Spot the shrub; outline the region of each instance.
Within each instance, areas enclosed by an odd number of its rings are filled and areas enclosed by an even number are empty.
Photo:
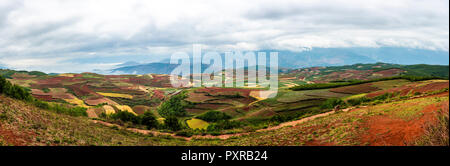
[[[241,127],[243,124],[242,122],[236,121],[223,120],[215,123],[211,124],[207,127],[207,131],[213,132],[216,131],[220,131],[230,129]]]
[[[277,115],[271,117],[269,121],[275,123],[280,123],[285,122],[291,120],[291,119],[290,117],[277,114]]]
[[[164,126],[168,129],[173,131],[177,131],[181,129],[182,127],[180,123],[177,118],[173,116],[170,116],[166,118],[164,122]]]
[[[129,112],[125,111],[117,111],[119,112],[110,115],[111,118],[116,120],[120,120],[124,122],[131,122],[135,124],[141,124],[141,119],[140,117],[133,114]]]
[[[369,98],[365,97],[360,97],[362,98],[357,98],[348,100],[347,103],[352,106],[360,105],[361,104],[365,102],[369,102],[370,100]]]
[[[393,95],[392,93],[385,93],[385,94],[378,96],[375,97],[370,100],[375,100],[384,101],[394,96]]]
[[[325,109],[333,109],[337,106],[339,106],[343,107],[347,104],[341,99],[337,98],[329,98],[331,99],[327,99],[324,103],[321,104],[320,108]]]
[[[146,111],[142,116],[141,120],[141,124],[146,126],[148,129],[157,128],[159,124],[156,118],[152,112],[148,111]]]
[[[207,112],[201,115],[197,116],[198,119],[201,119],[208,122],[216,122],[222,120],[228,120],[232,118],[232,117],[225,113],[218,111],[211,111]]]
[[[447,104],[443,106],[445,110],[441,110],[437,111],[437,118],[438,122],[436,123],[428,123],[424,125],[425,132],[423,136],[418,140],[417,140],[415,144],[417,145],[426,146],[449,146],[449,120],[448,103],[445,103]]]
[[[185,130],[181,130],[177,132],[176,133],[175,135],[177,136],[190,137],[194,135],[194,132],[190,129],[183,129]]]

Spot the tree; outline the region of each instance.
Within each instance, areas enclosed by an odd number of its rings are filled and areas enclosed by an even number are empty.
[[[180,94],[178,95],[172,96],[169,100],[165,102],[158,108],[158,112],[161,116],[165,117],[174,116],[179,117],[184,116],[187,114],[184,108],[187,104],[183,101],[186,97],[186,95],[184,94]]]
[[[173,131],[177,131],[181,129],[182,127],[177,118],[173,116],[170,116],[166,118],[164,122],[166,127],[167,128]]]
[[[142,119],[141,121],[142,125],[144,125],[149,129],[156,128],[158,126],[158,122],[156,118],[152,112],[148,111],[147,111],[142,115]]]
[[[225,113],[218,111],[210,111],[208,112],[207,112],[203,114],[198,116],[198,117],[196,118],[201,119],[208,122],[216,122],[222,120],[227,120],[232,118],[232,117]]]
[[[329,98],[331,99],[327,99],[324,103],[322,103],[320,107],[323,109],[333,109],[337,106],[339,106],[343,107],[347,104],[341,99],[337,98]]]

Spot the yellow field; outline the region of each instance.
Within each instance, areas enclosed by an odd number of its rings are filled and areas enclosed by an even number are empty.
[[[109,115],[110,114],[114,114],[115,112],[114,108],[108,105],[104,105],[103,108],[105,110],[105,114]]]
[[[362,93],[362,94],[353,95],[348,97],[345,97],[344,100],[348,100],[355,99],[363,97],[367,95],[366,93]]]
[[[194,118],[190,120],[188,120],[186,121],[189,127],[193,129],[207,129],[207,128],[209,125],[209,123],[200,119],[196,119]]]
[[[133,99],[133,96],[127,94],[113,93],[109,93],[97,92],[98,94],[108,97],[118,97],[122,98]]]
[[[135,115],[137,115],[132,109],[132,108],[127,105],[115,105],[116,108],[122,111],[126,111],[131,113]]]
[[[72,98],[74,99],[64,99],[66,102],[77,105],[78,106],[86,108],[91,108],[85,104],[84,101],[77,98]]]
[[[70,77],[74,77],[74,74],[70,74],[66,73],[68,74],[59,74],[58,76]]]

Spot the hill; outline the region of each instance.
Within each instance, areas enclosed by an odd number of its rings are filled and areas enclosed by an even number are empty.
[[[180,141],[176,139],[162,138],[143,135],[117,128],[94,123],[92,120],[85,117],[75,117],[56,113],[52,111],[38,108],[28,103],[0,95],[0,146],[66,146],[70,145],[89,146],[115,146],[138,145],[154,146],[155,145],[176,145]]]
[[[109,139],[112,134],[120,134],[115,137],[123,139],[130,137],[131,142],[120,142],[126,145],[249,145],[381,145],[371,138],[381,132],[370,130],[373,115],[389,122],[387,128],[392,125],[391,120],[406,125],[393,127],[403,129],[407,126],[415,125],[414,134],[408,141],[408,145],[426,135],[422,129],[429,123],[439,123],[430,115],[449,110],[442,104],[448,103],[448,81],[429,75],[433,73],[444,75],[441,70],[447,66],[438,66],[418,65],[412,66],[378,63],[331,67],[317,67],[288,71],[280,75],[280,87],[275,98],[268,98],[258,93],[261,88],[223,88],[219,87],[175,88],[170,86],[168,75],[149,74],[143,75],[103,75],[92,73],[48,75],[38,72],[2,70],[3,75],[9,78],[1,80],[2,105],[4,122],[2,130],[9,137],[23,137],[34,132],[41,134],[51,132],[45,140],[60,139],[59,135],[66,139],[84,140],[82,142],[70,141],[77,145],[87,142],[94,144],[115,145],[119,143]],[[67,135],[67,131],[73,125],[90,128],[102,126],[100,130],[106,134],[93,138],[101,142],[85,141],[91,139],[91,132],[82,130],[76,135]],[[314,117],[328,118],[353,122],[331,126],[340,130],[330,129]],[[45,145],[37,140],[31,140],[27,137],[21,142],[13,142],[20,139],[2,139],[8,144]],[[311,130],[292,128],[287,126],[308,123],[322,124]],[[266,142],[256,141],[247,138],[268,140],[268,137],[276,137],[279,141]],[[41,123],[44,118],[49,118],[49,124],[35,124],[39,127],[28,126],[34,122]],[[293,134],[298,131],[302,132],[301,139],[294,141],[283,141],[296,138]],[[321,86],[319,88],[299,89],[292,88],[300,84],[305,87]],[[75,121],[65,125],[61,124],[54,119],[62,119],[66,121]],[[407,76],[412,72],[429,76]],[[286,138],[275,136],[270,133],[284,134]],[[400,135],[403,142],[406,133],[394,133]],[[360,140],[366,136],[369,131],[369,140]],[[417,119],[420,123],[413,123],[410,118]],[[219,143],[213,139],[228,139]],[[345,125],[345,132],[341,131],[340,125]],[[335,115],[335,112],[342,112],[342,117]],[[360,130],[362,126],[370,126],[365,130]],[[356,118],[352,112],[360,112]],[[22,126],[26,126],[26,130],[18,130]],[[395,141],[388,145],[400,145]],[[378,110],[372,115],[370,110]],[[371,116],[361,116],[367,112]],[[29,121],[16,120],[29,118]],[[42,131],[38,125],[44,125]],[[58,135],[58,130],[65,130]],[[61,143],[66,146],[71,143]],[[171,138],[161,141],[165,137]],[[28,134],[19,134],[24,131]]]

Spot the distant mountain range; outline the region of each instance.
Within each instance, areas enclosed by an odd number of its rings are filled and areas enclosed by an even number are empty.
[[[144,64],[129,66],[121,67],[111,70],[112,73],[125,74],[146,74],[150,73],[157,74],[170,74],[178,65],[166,63],[150,63],[148,64]]]
[[[449,65],[449,53],[445,51],[439,51],[419,49],[384,47],[379,48],[314,48],[310,50],[301,52],[266,50],[262,50],[261,52],[279,52],[279,68],[289,68],[293,69],[320,66],[335,66],[350,65],[360,63],[375,63],[380,62],[405,65],[416,64]],[[178,66],[169,63],[169,60],[165,60],[160,62],[154,63],[140,64],[136,62],[127,62],[117,66],[118,67],[110,71],[113,73],[128,74],[144,74],[148,73],[163,74],[169,74]],[[203,70],[208,66],[204,65]]]

